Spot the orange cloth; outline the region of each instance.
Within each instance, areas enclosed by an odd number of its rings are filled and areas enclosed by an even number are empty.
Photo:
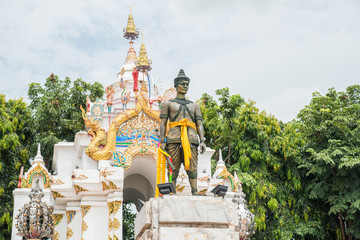
[[[156,184],[165,183],[166,162],[165,155],[167,154],[167,156],[169,155],[165,152],[160,148],[158,148],[158,152],[157,169]],[[157,186],[156,188],[155,197],[156,199],[159,195],[159,190]]]
[[[196,126],[194,122],[190,122],[188,119],[184,118],[185,119],[182,119],[178,122],[170,122],[169,125],[170,128],[181,126],[181,142],[184,154],[184,164],[185,170],[188,170],[190,167],[190,163],[189,159],[193,158],[192,157],[191,154],[191,150],[190,143],[188,137],[187,131],[187,127],[190,127],[196,130]]]

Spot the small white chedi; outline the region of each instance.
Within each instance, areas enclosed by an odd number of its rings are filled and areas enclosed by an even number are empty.
[[[239,179],[228,172],[223,161],[219,160],[215,173],[211,176],[210,159],[214,152],[210,148],[198,158],[198,192],[208,196],[192,198],[189,183],[183,166],[178,177],[177,195],[154,198],[156,187],[158,135],[160,119],[159,112],[160,103],[173,98],[177,95],[174,88],[169,89],[162,94],[150,75],[151,62],[148,58],[144,43],[141,43],[139,54],[135,53],[133,41],[138,38],[139,33],[135,26],[132,14],[130,13],[127,26],[124,30],[124,37],[131,41],[124,64],[121,68],[114,83],[106,88],[106,101],[97,99],[93,103],[88,99],[82,116],[88,129],[76,133],[74,142],[61,142],[55,145],[51,175],[45,166],[39,149],[31,167],[21,177],[21,187],[14,190],[14,209],[22,208],[29,200],[28,194],[37,180],[43,193],[42,201],[53,210],[53,240],[115,240],[122,239],[122,202],[127,201],[137,203],[139,199],[147,203],[137,218],[136,231],[137,239],[168,239],[166,233],[173,230],[163,228],[162,218],[170,222],[179,219],[179,215],[172,218],[170,208],[164,208],[149,212],[156,204],[165,206],[173,201],[181,203],[183,207],[206,213],[208,209],[213,209],[220,205],[219,216],[211,215],[205,216],[197,215],[187,223],[195,222],[199,233],[192,229],[190,233],[184,233],[184,222],[180,223],[176,232],[182,231],[187,237],[176,239],[216,239],[211,237],[214,231],[208,228],[210,220],[217,227],[227,228],[232,239],[245,239],[253,232],[252,214],[247,210]],[[218,184],[229,186],[225,199],[214,198],[210,191]],[[12,230],[12,240],[23,240],[15,226]],[[149,229],[148,218],[141,220],[145,215],[152,218],[150,226],[158,226],[153,233]],[[227,223],[222,223],[224,216],[228,216]],[[220,221],[219,226],[214,220],[216,216]],[[13,227],[18,224],[14,217]],[[202,231],[202,220],[206,230]],[[14,216],[18,213],[14,210]]]

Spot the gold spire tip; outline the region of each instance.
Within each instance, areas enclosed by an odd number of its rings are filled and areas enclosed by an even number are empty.
[[[137,39],[139,35],[139,31],[136,29],[132,13],[132,6],[130,6],[130,12],[128,18],[128,20],[126,28],[124,28],[123,33],[124,31],[124,35],[123,35],[126,39],[133,40]]]

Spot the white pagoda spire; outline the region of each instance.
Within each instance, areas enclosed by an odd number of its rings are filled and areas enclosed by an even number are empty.
[[[32,164],[33,165],[37,163],[43,164],[44,166],[43,156],[42,158],[40,147],[40,142],[38,145],[37,155],[34,157],[34,160]]]

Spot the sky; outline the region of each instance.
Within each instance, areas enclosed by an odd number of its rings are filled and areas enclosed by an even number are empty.
[[[294,119],[300,110],[310,103],[313,92],[317,91],[324,95],[330,87],[342,92],[352,84],[360,84],[360,0],[290,0],[286,1],[256,0],[137,0],[130,1],[118,0],[51,0],[20,0],[12,1],[0,0],[0,93],[5,94],[7,99],[23,97],[27,101],[28,85],[33,82],[44,83],[46,78],[52,73],[62,78],[69,77],[74,80],[79,77],[88,82],[99,82],[106,86],[116,81],[117,74],[124,62],[129,45],[128,41],[122,37],[123,29],[126,25],[131,5],[136,26],[144,35],[144,43],[152,63],[151,74],[156,83],[160,79],[164,91],[173,85],[173,81],[182,67],[190,80],[189,99],[198,100],[204,92],[215,97],[215,90],[228,86],[231,94],[239,94],[246,100],[250,99],[256,102],[257,107],[285,122]],[[140,51],[141,38],[135,41],[135,51]]]

